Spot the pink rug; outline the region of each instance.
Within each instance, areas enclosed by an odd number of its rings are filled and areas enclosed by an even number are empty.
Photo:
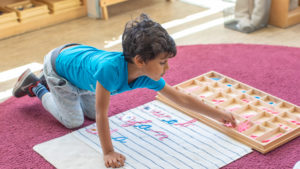
[[[178,55],[174,58],[170,60],[170,69],[164,77],[169,84],[173,85],[212,70],[216,71],[264,91],[300,106],[300,48],[296,48],[276,46],[236,44],[228,44],[226,45],[205,45],[183,46],[178,46]],[[32,149],[34,145],[62,136],[72,131],[63,127],[45,111],[37,98],[24,97],[20,99],[11,98],[0,105],[0,169],[21,168],[54,168],[47,162]],[[300,139],[299,137],[265,155],[260,154],[256,151],[222,168],[278,168],[282,169],[287,168],[292,168],[296,162],[300,160]],[[138,106],[155,99],[156,92],[145,89],[139,89],[112,97],[110,108],[110,116]],[[94,122],[86,119],[84,126]]]

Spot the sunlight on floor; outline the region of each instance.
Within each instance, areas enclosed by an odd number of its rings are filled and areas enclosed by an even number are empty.
[[[218,18],[220,19],[217,19],[207,22],[203,24],[199,25],[186,29],[183,30],[175,33],[171,35],[174,39],[178,39],[195,33],[211,28],[215,26],[220,25],[224,23],[224,19],[222,18]]]
[[[166,23],[163,23],[162,26],[166,29],[168,29],[190,22],[203,18],[207,17],[212,15],[223,11],[224,9],[229,7],[232,6],[232,3],[220,7],[219,5],[210,9],[206,10],[202,12],[196,13],[183,18],[170,21]],[[219,20],[217,21],[211,21],[207,23],[201,24],[204,26],[198,25],[200,26],[195,26],[195,30],[197,28],[199,28],[199,31],[192,31],[195,33],[213,27],[211,26],[216,26],[219,24],[211,24],[214,23],[218,23],[223,19],[221,18],[216,20]],[[121,40],[122,36],[121,34],[116,40],[109,41],[105,41],[106,45],[105,44],[104,48],[108,48],[121,44]],[[185,37],[182,35],[183,36],[178,36],[180,33],[185,32],[190,30],[191,29],[187,29],[179,32],[175,33],[176,36],[174,38],[172,34],[171,36],[175,39],[176,39],[180,37]],[[193,33],[182,33],[186,36],[191,34]]]
[[[212,9],[213,8],[226,8],[232,6],[232,2],[236,1],[234,0],[225,0],[227,1],[223,0],[181,0],[179,1],[183,2],[199,6],[206,8]]]
[[[0,102],[1,102],[10,97],[11,95],[12,97],[12,91],[13,89],[12,88],[4,91],[2,91],[0,93]]]
[[[0,83],[1,83],[14,79],[18,78],[27,68],[30,68],[32,72],[40,71],[43,67],[43,65],[38,63],[32,62],[34,63],[32,63],[25,65],[12,69],[6,71],[0,72]],[[11,88],[4,91],[0,91],[0,102],[4,101],[6,99],[11,96],[12,96],[12,88]]]
[[[43,65],[38,63],[32,63],[19,67],[12,69],[2,72],[0,72],[0,83],[3,82],[16,78],[28,68],[29,68],[34,72],[42,69],[43,67]]]

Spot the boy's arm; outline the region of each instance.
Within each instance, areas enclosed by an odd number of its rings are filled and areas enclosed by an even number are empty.
[[[110,99],[110,92],[105,89],[99,82],[97,82],[96,89],[96,119],[97,129],[102,148],[104,161],[106,166],[107,167],[111,167],[115,168],[116,167],[120,167],[124,165],[125,158],[126,157],[121,154],[114,152],[114,150],[111,139],[109,124],[108,115],[108,111]]]
[[[182,107],[187,108],[196,112],[198,112],[202,114],[224,123],[231,123],[234,128],[236,124],[235,120],[233,116],[230,112],[227,113],[211,107],[205,104],[200,100],[195,98],[195,97],[188,95],[175,89],[167,84],[166,84],[164,88],[160,91],[159,92],[169,99]]]

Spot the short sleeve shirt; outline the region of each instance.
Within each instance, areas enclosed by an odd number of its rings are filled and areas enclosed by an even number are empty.
[[[165,82],[163,78],[157,81],[153,80],[147,76],[143,76],[139,77],[132,82],[128,84],[128,70],[127,68],[128,64],[124,57],[123,52],[111,52],[98,49],[90,46],[82,45],[70,47],[61,52],[57,58],[55,63],[56,69],[57,74],[63,77],[74,85],[81,89],[90,91],[95,92],[96,86],[97,81],[107,90],[113,95],[138,88],[146,88],[151,89],[157,91],[161,90],[165,86]]]

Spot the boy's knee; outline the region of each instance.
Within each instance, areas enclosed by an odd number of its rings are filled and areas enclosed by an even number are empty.
[[[83,125],[84,121],[84,118],[79,118],[81,119],[71,119],[69,120],[64,122],[63,124],[66,128],[71,129],[77,128]]]
[[[86,117],[92,120],[95,120],[96,114],[95,116],[95,111],[93,112],[94,111],[90,112],[86,112],[85,115]]]

